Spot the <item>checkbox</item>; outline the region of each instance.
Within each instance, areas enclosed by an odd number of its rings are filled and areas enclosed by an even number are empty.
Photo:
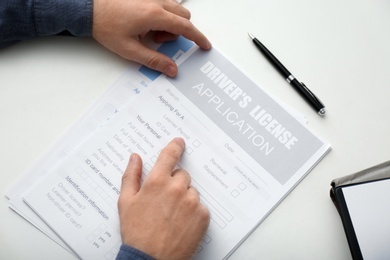
[[[199,148],[197,147],[201,146],[201,142],[198,140],[196,140],[192,143],[195,148]]]
[[[191,155],[192,154],[194,150],[190,147],[189,147],[185,149],[186,153],[189,155]]]
[[[90,235],[87,237],[87,240],[91,243],[94,241],[95,237],[96,236]]]
[[[203,239],[203,241],[207,244],[209,244],[212,240],[212,238],[206,234]]]
[[[231,194],[234,198],[238,197],[239,193],[237,190],[233,190],[231,193]]]
[[[148,163],[146,163],[143,165],[144,171],[146,174],[150,172],[152,168],[152,165]]]
[[[100,232],[104,231],[107,227],[105,224],[101,224],[98,228],[98,229]]]
[[[243,191],[247,188],[247,185],[245,183],[241,182],[238,187],[239,187],[240,190]]]
[[[151,160],[154,164],[157,160],[157,156],[153,156],[152,158],[151,156]]]
[[[196,251],[196,253],[200,253],[203,249],[203,246],[199,245]]]

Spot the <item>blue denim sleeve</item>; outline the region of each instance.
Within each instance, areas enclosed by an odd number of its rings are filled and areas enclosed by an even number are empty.
[[[155,260],[154,258],[139,250],[127,245],[123,244],[122,244],[120,248],[120,250],[116,258],[116,260]]]
[[[0,0],[0,48],[7,46],[18,41],[39,36],[45,36],[54,35],[65,32],[75,36],[91,36],[92,30],[93,0]]]

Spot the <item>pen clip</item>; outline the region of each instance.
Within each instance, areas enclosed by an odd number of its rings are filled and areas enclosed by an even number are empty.
[[[320,104],[323,106],[325,105],[321,102],[321,100],[317,98],[314,94],[314,92],[313,94],[307,86],[306,88],[306,85],[302,82],[300,82],[302,86],[313,98],[314,99]]]

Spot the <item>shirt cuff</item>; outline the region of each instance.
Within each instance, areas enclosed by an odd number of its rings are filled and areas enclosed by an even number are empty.
[[[143,252],[137,249],[127,245],[123,244],[122,244],[120,248],[120,250],[116,258],[116,260],[155,260],[154,258]]]
[[[62,1],[54,0],[34,0],[33,8],[34,12],[34,19],[37,36],[45,36],[58,34],[67,30],[71,35],[78,36],[91,36],[92,34],[93,0],[60,0]]]

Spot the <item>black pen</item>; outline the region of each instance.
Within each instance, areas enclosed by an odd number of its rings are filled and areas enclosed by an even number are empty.
[[[258,39],[253,36],[252,34],[248,33],[248,34],[257,47],[263,54],[267,59],[280,73],[287,81],[288,83],[292,85],[307,102],[317,111],[320,116],[325,116],[325,108],[322,102],[307,88],[303,82],[299,82],[285,67]]]

